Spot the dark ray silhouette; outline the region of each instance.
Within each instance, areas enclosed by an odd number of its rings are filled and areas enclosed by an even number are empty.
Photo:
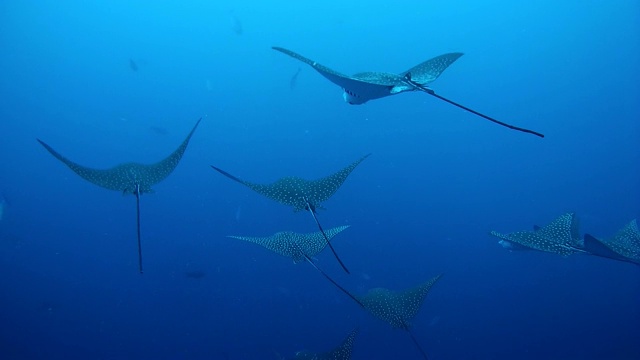
[[[301,351],[296,353],[295,360],[350,360],[352,352],[354,340],[359,330],[356,328],[348,335],[338,347],[330,351],[326,352],[318,353],[305,351]]]
[[[608,258],[616,260],[640,264],[640,232],[638,228],[637,221],[634,219],[617,232],[614,236],[606,239],[599,239],[589,234],[585,234],[584,239],[584,246],[585,250],[594,255]]]
[[[292,90],[294,90],[297,85],[297,79],[301,71],[301,68],[298,68],[297,70],[292,76],[289,83],[291,91]]]
[[[130,162],[118,165],[109,169],[94,169],[80,165],[68,159],[60,154],[47,144],[39,139],[37,139],[45,148],[51,154],[66,165],[73,171],[84,179],[94,184],[107,189],[120,191],[124,194],[133,194],[136,198],[137,230],[139,265],[139,272],[143,273],[142,260],[140,225],[140,194],[153,192],[152,186],[162,181],[172,173],[180,161],[194,132],[201,120],[200,118],[191,131],[178,148],[167,157],[159,162],[150,165]]]
[[[421,91],[492,122],[510,129],[532,134],[541,137],[545,137],[541,133],[509,124],[495,119],[437,94],[427,85],[436,80],[453,62],[463,55],[462,53],[449,53],[438,56],[423,62],[399,74],[380,72],[363,72],[351,76],[343,74],[316,62],[290,50],[280,47],[271,47],[275,50],[290,56],[309,65],[330,81],[344,89],[343,97],[346,102],[353,105],[363,104],[369,101],[409,91]]]

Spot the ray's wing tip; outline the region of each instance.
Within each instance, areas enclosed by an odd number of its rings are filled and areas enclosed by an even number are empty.
[[[187,137],[189,140],[194,133],[197,128],[202,120],[202,117],[200,117],[195,124]]]
[[[271,46],[272,49],[277,51],[288,55],[294,52],[292,52],[292,51],[282,47],[276,46]]]
[[[356,161],[356,163],[360,163],[366,159],[370,156],[372,155],[372,153],[368,153],[366,154]]]

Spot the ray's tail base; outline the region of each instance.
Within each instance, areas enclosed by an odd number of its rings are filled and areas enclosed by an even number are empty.
[[[425,351],[421,346],[415,337],[412,331],[407,327],[405,330],[407,331],[411,338],[414,343],[424,359],[425,360],[429,360],[429,359]]]
[[[350,272],[346,266],[344,264],[331,244],[329,239],[318,220],[315,212],[308,200],[305,198],[306,204],[307,202],[307,207],[317,225],[317,226],[325,239],[328,245],[334,256],[339,263],[343,269],[347,274],[350,274]]]

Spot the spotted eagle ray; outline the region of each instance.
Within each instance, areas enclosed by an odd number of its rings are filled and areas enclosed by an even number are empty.
[[[567,213],[562,215],[546,226],[535,229],[532,231],[521,231],[504,234],[492,230],[489,234],[500,238],[502,246],[506,245],[501,241],[505,241],[520,249],[523,247],[540,251],[554,253],[564,256],[568,256],[577,252],[584,252],[579,234],[579,223],[577,218],[574,213]]]
[[[315,180],[308,180],[297,177],[284,177],[271,184],[258,184],[249,182],[241,179],[215,166],[210,166],[215,170],[227,177],[246,186],[260,194],[288,206],[293,206],[294,211],[306,210],[310,212],[330,249],[345,272],[350,273],[335,251],[318,220],[316,214],[316,210],[320,207],[320,203],[329,199],[340,187],[349,175],[363,160],[367,158],[371,154],[368,154],[335,173],[326,177]]]
[[[410,322],[417,314],[428,293],[434,284],[439,280],[442,275],[441,274],[415,287],[399,292],[394,291],[384,288],[376,288],[369,290],[364,296],[355,296],[362,307],[370,312],[371,314],[389,324],[395,328],[399,328],[408,332],[412,340],[425,359],[427,359],[426,353],[422,348],[413,334],[411,330],[411,326]]]
[[[316,62],[290,50],[280,47],[271,47],[275,50],[290,56],[309,65],[323,76],[333,83],[339,86],[344,90],[343,97],[346,102],[353,105],[363,104],[370,100],[377,99],[409,91],[421,91],[499,125],[515,130],[543,137],[544,135],[535,131],[511,125],[497,120],[437,94],[428,85],[434,81],[454,62],[464,54],[460,53],[449,53],[438,56],[423,62],[399,74],[380,72],[364,72],[350,76],[341,73]]]
[[[160,182],[172,173],[180,161],[185,151],[192,136],[201,120],[199,119],[189,134],[177,149],[164,159],[156,163],[150,165],[131,162],[118,165],[109,169],[94,169],[80,165],[68,159],[60,154],[47,144],[39,139],[37,139],[40,144],[44,146],[47,151],[70,168],[74,172],[84,179],[98,186],[111,190],[121,191],[123,195],[128,194],[133,194],[136,198],[137,222],[137,233],[139,264],[139,271],[143,274],[140,223],[140,195],[144,193],[149,193],[153,192],[151,186]]]
[[[354,341],[358,331],[357,327],[344,339],[340,346],[328,352],[320,353],[314,353],[306,351],[301,351],[296,353],[295,360],[347,360],[351,359],[352,350]]]
[[[258,237],[228,236],[228,237],[254,243],[283,256],[291,258],[296,263],[306,260],[306,256],[311,258],[318,254],[327,246],[327,242],[321,232],[317,232],[304,234],[286,231],[288,232],[279,232],[267,237]],[[341,232],[349,227],[349,225],[345,225],[332,228],[325,231],[325,234],[329,240]]]
[[[228,237],[249,242],[254,243],[283,256],[291,258],[296,263],[306,260],[329,281],[345,294],[357,302],[359,301],[348,291],[340,285],[321,269],[317,266],[312,258],[323,250],[329,244],[332,238],[349,227],[349,225],[345,225],[329,229],[323,233],[319,231],[317,232],[304,234],[292,232],[279,232],[267,237],[258,237],[228,236]]]
[[[599,239],[589,234],[585,234],[584,239],[584,244],[585,250],[594,255],[609,258],[616,260],[640,264],[640,232],[638,228],[637,221],[634,219],[617,232],[613,237],[605,239]]]

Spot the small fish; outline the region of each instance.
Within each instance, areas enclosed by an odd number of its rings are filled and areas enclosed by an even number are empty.
[[[231,11],[230,13],[231,27],[232,31],[237,35],[239,36],[243,34],[244,33],[242,24],[238,17],[235,15],[234,11]]]
[[[242,212],[242,207],[239,205],[236,210],[235,215],[235,219],[236,223],[240,223]]]
[[[290,80],[290,89],[293,91],[297,85],[297,79],[301,70],[301,68],[298,68],[296,72],[293,75]]]
[[[130,57],[129,62],[129,66],[132,71],[137,72],[139,68],[138,67],[137,63],[132,59]]]
[[[166,128],[159,126],[150,126],[149,129],[152,132],[158,135],[166,135],[168,134],[168,130]]]

